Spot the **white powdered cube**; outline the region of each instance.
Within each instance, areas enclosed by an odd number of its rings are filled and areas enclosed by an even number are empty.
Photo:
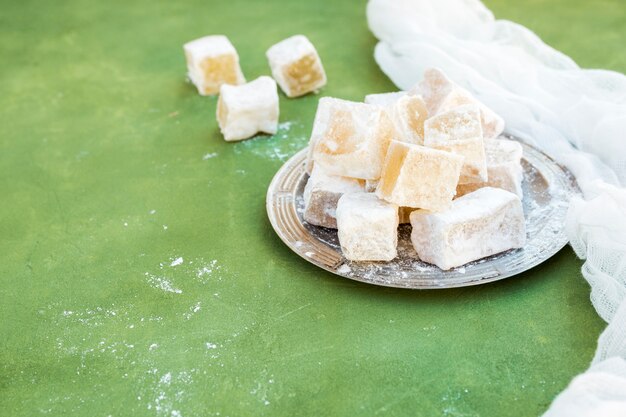
[[[217,106],[216,116],[222,133],[226,141],[234,141],[249,138],[259,132],[275,134],[278,128],[279,104],[276,83],[271,77],[262,76],[250,82],[239,86],[223,84],[221,88]]]
[[[434,211],[439,211],[447,209],[451,203],[455,193],[463,163],[463,157],[452,153],[393,140],[390,145],[386,157],[379,184],[375,193],[381,198],[402,207],[422,208]]]
[[[510,249],[523,247],[526,240],[525,223],[521,200],[514,194],[501,189],[486,187],[454,200],[450,208],[444,212],[435,213],[424,210],[417,210],[410,214],[412,229],[411,240],[419,258],[423,261],[434,264],[444,271]]]
[[[220,35],[213,35],[200,38],[186,43],[183,47],[186,59],[188,71],[188,76],[198,90],[201,95],[215,95],[220,91],[220,87],[224,84],[238,85],[246,82],[241,70],[237,52],[226,36]]]
[[[389,143],[394,132],[392,122],[381,107],[332,98],[324,97],[319,100],[317,112],[309,145],[309,168],[311,160],[315,165],[320,164],[328,174],[368,180],[378,179]]]
[[[397,230],[399,222],[397,206],[379,199],[373,193],[349,193],[342,196],[339,200],[336,213],[337,219],[338,236],[342,251],[346,258],[353,261],[389,261],[397,257],[397,241],[398,237]]]
[[[457,188],[457,197],[470,193],[480,188],[488,187],[500,188],[516,194],[521,200],[523,197],[522,185],[523,175],[523,170],[521,164],[521,160],[523,152],[521,144],[515,141],[499,138],[485,141],[485,150],[487,162],[487,167],[488,179],[486,182],[467,184],[460,184]]]
[[[304,220],[311,224],[329,228],[337,228],[336,215],[337,202],[344,193],[364,192],[364,187],[363,182],[356,179],[331,175],[328,175],[319,165],[314,167],[305,187],[304,194],[305,209],[303,214]]]
[[[434,115],[440,112],[444,112],[462,105],[473,104],[479,106],[483,134],[485,139],[495,138],[503,132],[504,128],[504,120],[492,110],[478,100],[468,91],[459,86],[447,78],[443,72],[434,68],[425,70],[423,80],[412,89],[408,94],[418,94],[422,96],[426,103],[430,115]]]
[[[397,92],[381,93],[373,94],[369,94],[365,96],[364,101],[367,104],[372,104],[376,105],[385,106],[395,103],[398,99],[408,94],[404,91]]]
[[[425,121],[424,128],[424,142],[426,146],[432,147],[461,155],[465,158],[459,182],[463,184],[467,183],[482,182],[487,181],[487,173],[486,160],[479,108],[475,105],[464,105],[436,115]]]
[[[384,108],[393,124],[395,130],[393,139],[409,143],[423,144],[424,140],[424,124],[429,115],[425,102],[420,95],[407,95],[405,91],[396,93],[386,93],[369,95],[365,97],[365,103],[376,105]]]
[[[273,76],[281,88],[288,97],[297,97],[318,90],[326,84],[326,75],[319,56],[315,48],[306,36],[302,35],[295,35],[284,40],[270,47],[266,53]]]

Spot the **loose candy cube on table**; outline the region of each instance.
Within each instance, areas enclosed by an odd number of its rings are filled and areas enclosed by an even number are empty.
[[[320,99],[309,144],[309,153],[307,167],[310,171],[313,164],[322,166],[328,174],[368,180],[374,180],[379,178],[386,152],[394,131],[393,126],[386,113],[380,107],[371,105],[332,98],[325,97]]]
[[[418,256],[422,261],[434,264],[443,270],[447,270],[481,258],[496,254],[509,249],[523,247],[526,240],[525,223],[521,200],[514,194],[501,189],[486,187],[473,192],[455,200],[448,210],[436,213],[418,209],[410,214],[412,229],[411,239]]]
[[[336,215],[337,202],[344,193],[364,192],[364,186],[363,181],[351,178],[329,175],[319,166],[314,166],[311,174],[304,189],[304,196],[305,208],[303,216],[305,221],[311,224],[331,228],[337,228]]]
[[[353,261],[389,261],[397,257],[397,249],[398,207],[394,204],[378,199],[373,193],[346,193],[339,200],[336,214],[337,218],[338,236],[342,251],[346,258]]]
[[[483,187],[491,187],[504,189],[515,194],[521,199],[523,198],[522,184],[523,176],[523,172],[521,164],[521,160],[523,152],[521,144],[515,141],[500,138],[495,139],[485,140],[485,148],[488,179],[486,182],[466,184],[460,184],[457,188],[457,198]]]
[[[186,59],[188,71],[188,76],[198,90],[201,95],[212,95],[217,94],[223,84],[227,84],[238,85],[246,82],[241,70],[237,52],[226,36],[220,35],[213,35],[200,38],[186,43],[183,47]]]
[[[271,77],[262,76],[248,83],[239,86],[223,84],[221,88],[217,106],[217,119],[222,133],[226,141],[234,141],[248,138],[259,132],[275,134],[278,128],[279,104],[276,83]]]
[[[462,183],[483,182],[487,180],[486,160],[479,108],[475,105],[464,105],[436,115],[425,121],[424,128],[424,145],[432,147],[461,155],[465,158],[459,182]]]
[[[284,40],[270,47],[266,53],[271,69],[274,78],[285,94],[289,97],[297,97],[318,90],[326,84],[326,75],[320,58],[315,48],[308,38],[303,35],[295,35]]]
[[[463,163],[463,157],[452,153],[417,145],[396,141],[392,141],[387,152],[379,184],[376,191],[376,195],[385,200],[404,207],[422,208],[434,211],[440,211],[448,208],[454,196]]]
[[[504,129],[504,120],[492,110],[478,100],[468,91],[459,86],[447,78],[443,72],[435,68],[425,70],[423,80],[410,90],[409,94],[421,95],[425,102],[430,115],[435,115],[440,112],[444,112],[459,106],[464,105],[473,104],[479,106],[482,129],[484,138],[494,138],[501,134]]]

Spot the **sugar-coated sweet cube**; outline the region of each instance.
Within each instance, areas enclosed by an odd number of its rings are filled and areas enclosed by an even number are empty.
[[[425,138],[424,142],[426,146],[440,145],[444,145],[454,141],[479,138],[482,139],[482,129],[480,119],[480,113],[478,107],[474,105],[466,105],[432,116],[424,123],[424,130]]]
[[[306,185],[303,194],[305,205],[303,217],[308,223],[329,228],[337,228],[336,215],[337,202],[344,193],[364,192],[364,183],[356,179],[331,175],[329,175],[319,166],[314,166]]]
[[[371,104],[385,106],[395,103],[398,99],[408,94],[404,91],[400,91],[398,92],[381,93],[373,94],[369,94],[365,96],[364,101],[367,104]]]
[[[302,35],[295,35],[279,42],[268,49],[266,53],[273,76],[285,94],[289,97],[297,97],[318,90],[326,84],[326,75],[319,56],[315,48],[306,36]]]
[[[456,84],[447,78],[443,72],[435,68],[429,68],[424,73],[423,80],[412,89],[408,94],[418,94],[422,96],[426,103],[428,110],[431,115],[447,111],[451,109],[462,105],[473,104],[479,106],[483,135],[485,139],[494,138],[501,134],[504,129],[504,120],[492,110],[474,97],[470,92]]]
[[[409,143],[420,144],[424,144],[424,129],[425,121],[428,119],[429,115],[426,105],[421,96],[413,95],[404,95],[398,99],[395,103],[386,107],[396,131],[395,139]]]
[[[423,144],[424,132],[424,123],[429,115],[426,105],[421,96],[417,95],[407,95],[406,92],[398,92],[394,93],[386,93],[369,95],[365,97],[365,103],[380,106],[385,109],[394,126],[394,139],[405,142],[419,144]]]
[[[226,141],[234,141],[248,138],[259,132],[275,134],[278,126],[279,104],[276,83],[271,77],[262,76],[250,82],[239,86],[224,84],[220,89],[220,95],[218,101],[216,114],[219,126]]]
[[[424,145],[454,153],[464,156],[464,162],[459,182],[464,183],[482,182],[487,180],[487,173],[486,160],[479,108],[475,105],[464,105],[436,115],[425,121],[424,128]]]
[[[377,196],[398,206],[427,209],[433,211],[439,211],[447,209],[453,199],[463,163],[463,157],[452,153],[417,145],[396,141],[392,141],[386,156],[379,184],[376,191]]]
[[[379,199],[372,193],[346,193],[339,200],[336,213],[337,219],[338,236],[342,251],[346,258],[353,261],[389,261],[397,257],[397,250],[398,206]]]
[[[237,52],[226,36],[220,35],[213,35],[204,37],[188,42],[183,46],[188,70],[188,76],[198,90],[201,95],[212,95],[217,94],[223,84],[239,85],[246,82],[241,70]]]
[[[510,249],[523,247],[526,240],[525,223],[521,200],[514,194],[501,189],[486,187],[456,199],[448,210],[436,213],[423,210],[417,210],[410,214],[412,229],[411,239],[418,256],[422,261],[437,265],[440,269],[447,270]]]
[[[386,113],[380,107],[371,105],[332,98],[325,97],[320,99],[309,145],[309,161],[322,166],[328,174],[368,180],[378,179],[389,143],[393,134],[393,126]]]
[[[495,139],[485,140],[485,149],[487,164],[488,179],[486,182],[466,184],[460,184],[457,188],[457,197],[464,195],[484,187],[491,187],[504,189],[515,194],[521,199],[523,198],[522,184],[523,176],[521,161],[523,151],[520,143],[510,140],[499,138]]]

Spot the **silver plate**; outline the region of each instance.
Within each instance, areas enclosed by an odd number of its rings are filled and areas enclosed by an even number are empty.
[[[570,198],[581,193],[572,174],[544,153],[516,138],[508,136],[522,144],[524,153],[522,163],[524,171],[524,210],[526,219],[527,243],[524,248],[512,250],[472,262],[460,267],[445,271],[419,260],[410,241],[410,225],[401,225],[399,229],[398,257],[391,262],[350,262],[343,257],[338,241],[336,230],[310,225],[302,219],[304,204],[302,193],[308,177],[305,171],[306,148],[296,154],[281,167],[270,184],[266,201],[268,217],[277,234],[290,249],[309,262],[337,275],[359,281],[382,286],[418,289],[450,288],[482,284],[513,276],[532,268],[554,255],[568,243],[564,230],[564,222]]]

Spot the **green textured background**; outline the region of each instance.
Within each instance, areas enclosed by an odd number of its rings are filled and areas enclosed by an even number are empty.
[[[0,416],[308,416],[401,415],[424,416],[532,416],[541,413],[570,380],[587,367],[603,324],[590,305],[588,286],[579,273],[580,263],[568,248],[546,263],[514,279],[480,287],[446,291],[416,292],[373,287],[332,276],[293,255],[274,234],[264,213],[265,188],[281,163],[306,144],[318,96],[289,100],[281,95],[281,129],[277,135],[234,144],[222,141],[214,119],[216,98],[200,97],[186,80],[181,44],[208,33],[226,33],[238,49],[247,79],[269,73],[264,52],[271,44],[294,33],[305,33],[318,46],[330,80],[322,94],[359,100],[367,93],[394,89],[372,59],[375,40],[366,27],[364,1],[243,1],[127,2],[1,0],[0,5],[0,339]],[[498,16],[525,24],[583,65],[626,71],[626,12],[622,1],[492,1],[486,1]],[[170,266],[180,256],[183,264]]]

